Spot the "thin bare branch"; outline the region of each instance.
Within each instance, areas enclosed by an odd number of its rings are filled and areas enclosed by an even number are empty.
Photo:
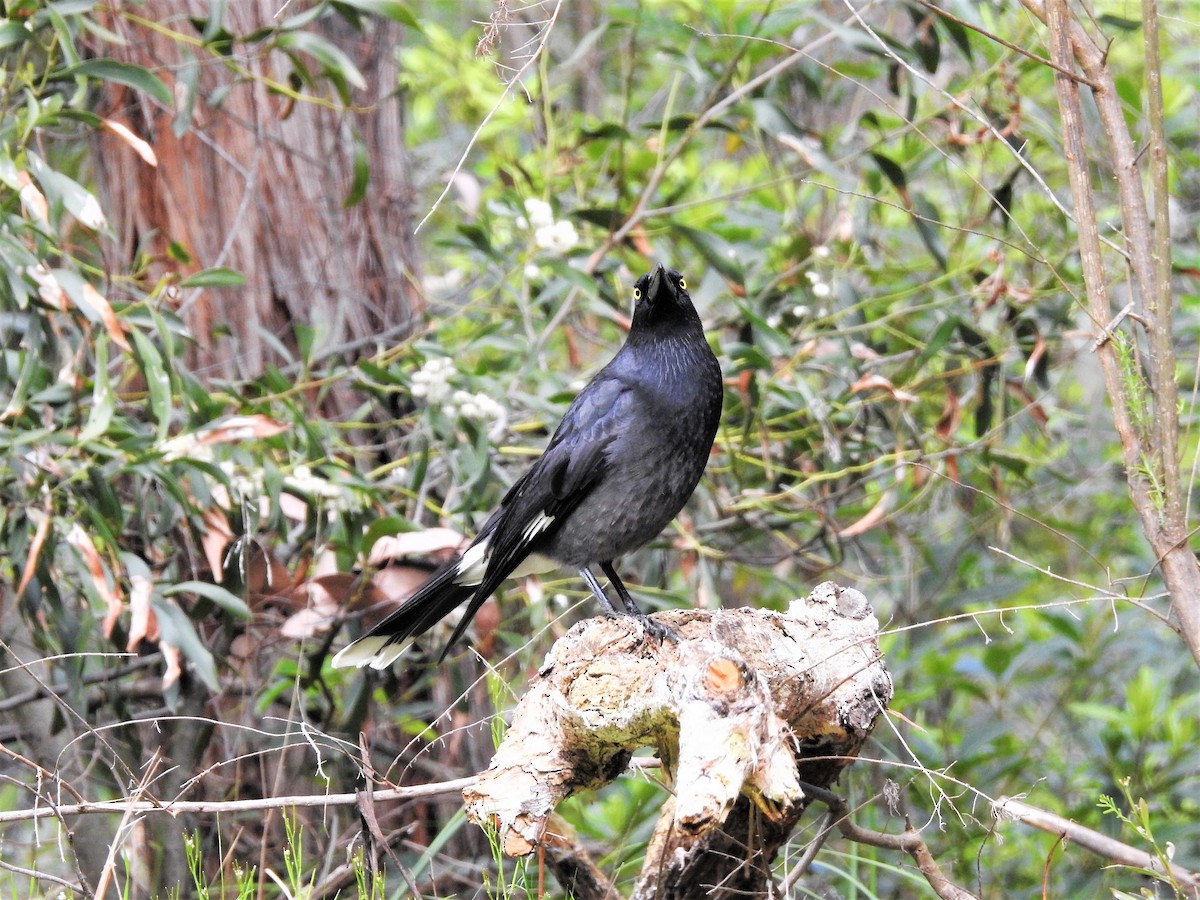
[[[548,42],[562,7],[562,0],[558,0],[542,31],[537,45],[507,83],[501,95],[480,122],[469,140],[453,170],[446,178],[444,188],[414,229],[414,233],[418,232],[435,212],[453,187],[455,177],[461,170],[482,132],[507,99],[514,87],[534,65],[541,56]]]
[[[913,858],[922,874],[938,896],[944,900],[978,900],[975,895],[950,881],[941,870],[934,856],[917,831],[909,824],[902,834],[887,834],[860,827],[852,821],[845,801],[837,794],[814,785],[802,784],[804,791],[826,805],[835,818],[837,828],[848,840],[876,847],[905,852]]]
[[[1123,865],[1164,874],[1170,878],[1173,885],[1189,897],[1200,897],[1200,875],[1170,862],[1165,869],[1158,857],[1067,819],[1014,798],[1000,798],[994,808],[998,816],[1011,818],[1038,829],[1065,838],[1073,844],[1104,858]]]
[[[0,823],[35,820],[49,817],[94,814],[166,813],[174,817],[184,813],[215,813],[283,809],[298,807],[351,806],[359,802],[359,792],[351,793],[273,797],[234,801],[173,801],[162,803],[151,801],[98,801],[64,805],[42,806],[20,810],[0,811]],[[475,775],[462,778],[416,786],[376,790],[371,792],[373,802],[405,801],[461,794],[463,789],[476,783]]]
[[[936,14],[963,27],[975,32],[991,41],[1033,61],[1037,62],[1054,70],[1065,76],[1094,88],[1097,87],[1089,79],[1070,69],[1061,67],[1055,62],[1007,40],[998,35],[953,14],[925,0],[915,0],[919,5]]]
[[[1024,6],[1048,25],[1052,60],[1064,67],[1077,63],[1096,86],[1092,93],[1107,140],[1106,145],[1121,207],[1126,253],[1136,300],[1140,300],[1147,335],[1149,384],[1134,372],[1128,378],[1110,338],[1098,350],[1123,452],[1131,497],[1173,600],[1174,626],[1200,666],[1200,566],[1187,544],[1187,530],[1178,456],[1178,403],[1169,288],[1169,252],[1160,242],[1169,239],[1165,194],[1157,199],[1164,208],[1158,235],[1152,229],[1138,165],[1139,159],[1105,53],[1063,0],[1021,0]],[[1078,82],[1058,74],[1055,78],[1068,171],[1075,203],[1081,263],[1092,320],[1101,328],[1111,319],[1111,305],[1098,230]],[[1147,394],[1153,416],[1133,416],[1134,395]],[[1146,68],[1159,65],[1156,54]],[[1143,12],[1157,16],[1154,5]],[[1157,30],[1154,24],[1154,45],[1157,49]],[[1151,106],[1162,98],[1149,98]],[[1154,178],[1165,177],[1165,168]]]

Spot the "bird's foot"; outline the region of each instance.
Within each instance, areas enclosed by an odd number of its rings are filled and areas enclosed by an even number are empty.
[[[656,639],[661,643],[667,641],[678,643],[680,639],[676,631],[664,624],[644,614],[638,614],[634,616],[641,625],[648,636]]]

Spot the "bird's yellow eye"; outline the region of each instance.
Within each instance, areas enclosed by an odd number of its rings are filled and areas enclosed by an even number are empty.
[[[633,297],[635,301],[640,300],[642,295],[641,290],[635,287],[633,291]]]
[[[686,280],[680,277],[678,284],[678,288],[681,290],[687,290]]]

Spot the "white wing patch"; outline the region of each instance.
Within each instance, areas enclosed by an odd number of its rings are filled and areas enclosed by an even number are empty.
[[[525,530],[524,535],[524,541],[527,543],[532,542],[537,536],[548,528],[553,523],[554,517],[543,512],[538,514],[530,523]]]
[[[490,546],[490,542],[485,540],[468,548],[458,562],[454,583],[465,586],[477,586],[482,582],[487,569]],[[554,563],[546,558],[526,558],[509,577],[516,577],[548,571],[556,567]],[[553,523],[555,517],[542,513],[531,521],[524,531],[522,542],[526,544],[530,543]]]
[[[467,586],[479,585],[482,581],[486,570],[489,541],[484,541],[468,548],[458,562],[456,574],[453,579],[455,583]]]

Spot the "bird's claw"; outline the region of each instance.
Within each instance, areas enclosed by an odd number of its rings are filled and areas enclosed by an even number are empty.
[[[680,639],[676,631],[666,625],[643,614],[636,617],[642,626],[647,635],[656,639],[661,643],[667,641],[674,643],[678,643]]]

